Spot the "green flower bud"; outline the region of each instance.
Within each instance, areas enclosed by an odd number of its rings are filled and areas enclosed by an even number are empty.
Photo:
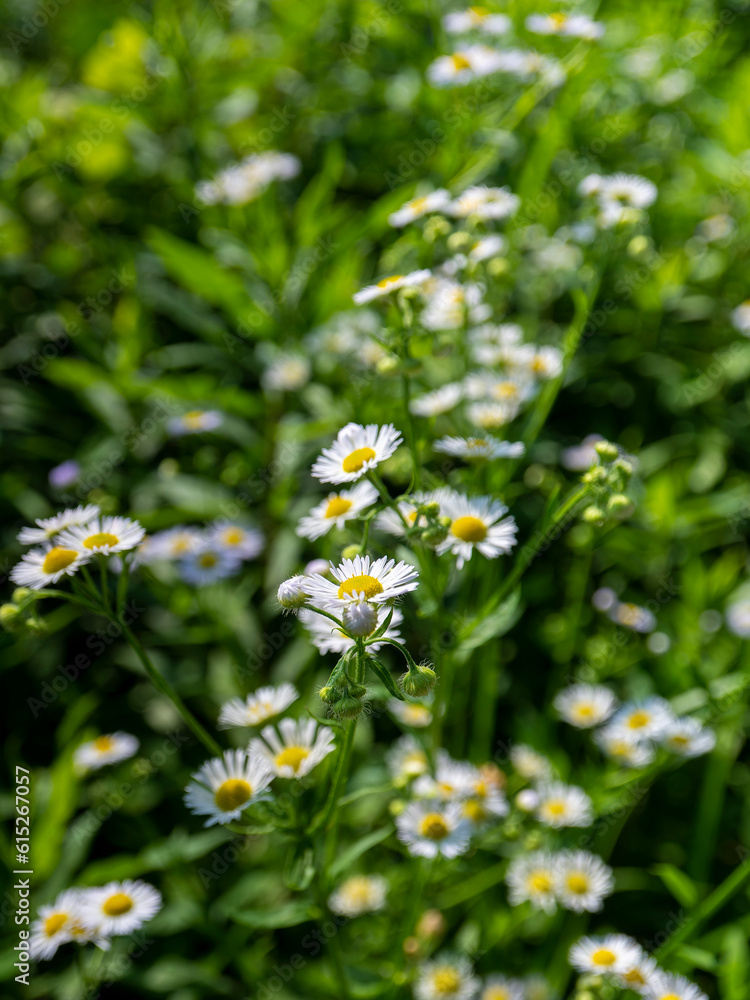
[[[321,688],[318,693],[321,700],[327,704],[332,704],[341,698],[342,690],[337,686],[328,684]]]
[[[32,634],[41,635],[47,633],[48,629],[47,623],[44,620],[35,618],[31,618],[25,623]]]
[[[633,510],[635,505],[631,499],[626,494],[614,494],[609,499],[607,505],[608,512],[615,515],[621,515]]]
[[[470,234],[464,231],[453,232],[448,238],[447,243],[448,249],[453,253],[468,249],[470,248],[472,241]]]
[[[604,522],[606,518],[606,514],[599,506],[591,505],[584,510],[582,514],[582,518],[586,523],[593,524],[600,524]]]
[[[34,591],[28,588],[22,587],[14,589],[12,596],[12,601],[16,604],[22,604],[30,599],[32,599],[36,596]]]
[[[602,466],[594,466],[580,478],[583,483],[597,485],[603,484],[607,479],[607,470]]]
[[[376,364],[376,369],[379,374],[384,375],[391,375],[397,373],[399,370],[399,361],[394,355],[384,355],[383,357],[379,358]]]
[[[351,697],[347,695],[332,704],[331,705],[331,711],[337,716],[344,719],[350,719],[355,718],[363,711],[363,704],[361,698]]]
[[[411,697],[423,697],[430,693],[436,686],[437,680],[435,671],[430,667],[426,665],[419,665],[415,668],[411,668],[401,679],[401,685],[405,694]]]
[[[600,441],[595,444],[595,450],[601,459],[606,462],[614,461],[619,455],[619,448],[613,443],[606,441]]]
[[[421,509],[428,518],[437,518],[440,513],[440,505],[436,502],[431,502],[423,505]]]
[[[343,558],[350,559],[354,559],[357,555],[361,555],[363,550],[361,546],[357,544],[352,544],[345,547],[341,554]]]
[[[439,545],[446,537],[449,529],[445,526],[439,524],[424,529],[421,534],[421,539],[425,544],[433,547]]]
[[[425,225],[424,230],[424,237],[427,242],[433,242],[441,237],[445,236],[451,232],[451,225],[446,219],[437,215],[430,218]]]
[[[500,257],[496,257],[489,260],[486,265],[488,273],[493,277],[500,277],[508,272],[509,268],[509,262],[505,259]]]
[[[5,604],[0,607],[0,626],[9,632],[17,632],[22,628],[23,622],[20,609],[14,604]]]

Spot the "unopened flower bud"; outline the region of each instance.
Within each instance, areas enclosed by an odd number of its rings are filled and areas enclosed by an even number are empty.
[[[343,549],[341,554],[343,559],[354,559],[357,555],[361,555],[363,550],[361,546],[357,544],[351,544]]]
[[[427,545],[434,547],[443,542],[447,535],[449,528],[443,525],[438,524],[424,529],[420,536],[421,540]]]
[[[355,718],[363,711],[363,701],[359,698],[353,697],[348,694],[334,702],[330,706],[333,713],[337,716],[344,719],[350,719]]]
[[[305,591],[307,580],[303,575],[297,575],[283,582],[279,587],[277,593],[277,598],[282,607],[289,610],[298,609],[308,602],[309,596]]]
[[[537,807],[539,802],[539,795],[534,789],[524,789],[517,794],[514,801],[516,806],[520,811],[529,813],[534,811]]]
[[[321,687],[318,693],[321,700],[327,704],[332,704],[341,698],[341,689],[333,685],[329,684]]]
[[[31,618],[27,620],[26,625],[29,630],[32,634],[41,635],[46,634],[48,630],[48,625],[44,620],[36,618]]]
[[[451,234],[446,241],[448,249],[453,253],[470,248],[472,241],[470,234],[464,231],[459,231]]]
[[[615,494],[609,498],[607,505],[608,512],[615,515],[622,515],[633,510],[635,505],[631,499],[626,494]]]
[[[595,505],[591,505],[584,510],[582,514],[582,518],[586,523],[593,524],[601,524],[606,518],[605,512],[599,507]]]
[[[419,665],[415,668],[412,668],[401,678],[401,685],[404,693],[411,697],[424,697],[434,689],[437,682],[437,678],[434,670],[430,667],[426,665]]]
[[[34,596],[34,591],[28,588],[22,587],[15,589],[12,594],[12,601],[16,604],[22,604]]]
[[[615,460],[619,454],[619,449],[616,444],[605,440],[601,441],[597,441],[594,447],[596,452],[603,461],[610,462]]]
[[[22,627],[21,610],[14,604],[5,604],[0,607],[0,626],[11,633],[17,631]]]
[[[392,375],[399,371],[399,361],[394,355],[387,354],[378,359],[375,367],[378,373],[382,375]]]
[[[605,482],[608,474],[606,469],[602,466],[594,466],[581,477],[581,481],[586,484],[601,484]]]
[[[376,606],[366,601],[358,601],[347,605],[343,610],[342,621],[344,626],[351,635],[359,637],[369,636],[376,629],[378,617],[378,611]]]
[[[491,277],[500,277],[509,271],[509,264],[506,259],[499,257],[494,257],[487,262],[487,270]]]
[[[419,940],[415,936],[410,936],[405,939],[403,943],[403,950],[405,955],[409,958],[415,958],[420,954],[421,948]]]
[[[429,909],[422,914],[417,924],[416,931],[418,936],[422,938],[427,938],[436,937],[444,933],[446,929],[446,922],[442,913],[436,909]]]
[[[440,515],[440,504],[435,501],[424,504],[422,507],[423,512],[427,517],[436,518]]]
[[[426,223],[423,231],[426,242],[433,242],[437,239],[450,233],[451,229],[451,224],[442,216],[437,215],[430,218]]]

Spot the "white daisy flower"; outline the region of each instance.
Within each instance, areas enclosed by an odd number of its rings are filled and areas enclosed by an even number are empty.
[[[486,978],[478,1000],[525,1000],[525,989],[522,981],[497,974],[493,974]]]
[[[32,922],[30,930],[29,947],[31,957],[34,961],[51,959],[60,945],[70,942],[74,939],[72,928],[80,922],[80,893],[73,889],[67,889],[58,895],[53,903],[40,907],[36,919]]]
[[[601,435],[591,434],[586,436],[580,444],[563,449],[560,457],[563,467],[572,471],[587,471],[599,460],[595,448],[595,444],[603,439]]]
[[[451,522],[447,538],[436,548],[439,555],[450,551],[456,558],[459,571],[471,557],[475,549],[486,558],[491,559],[510,552],[516,544],[517,525],[513,517],[504,517],[508,509],[505,505],[489,497],[470,498],[454,492],[441,506],[441,513],[450,518]]]
[[[298,158],[293,155],[272,150],[267,150],[246,157],[238,163],[231,165],[220,172],[211,181],[202,181],[195,187],[198,199],[209,205],[221,204],[236,205],[245,204],[256,198],[275,180],[286,180],[297,176],[301,169],[301,164]]]
[[[525,744],[515,744],[510,751],[510,760],[516,772],[527,781],[536,781],[548,779],[553,775],[553,769],[548,759],[531,747]]]
[[[463,397],[463,388],[460,382],[452,382],[437,389],[414,398],[410,400],[409,409],[415,416],[429,417],[452,411]]]
[[[425,728],[432,724],[433,714],[430,707],[431,700],[423,699],[419,702],[407,700],[403,701],[394,698],[388,700],[387,705],[388,710],[402,725],[412,728]]]
[[[436,452],[442,453],[472,461],[481,460],[491,460],[521,457],[525,451],[525,445],[521,442],[512,442],[496,439],[490,436],[483,438],[470,437],[466,438],[448,436],[436,441],[433,447]]]
[[[325,725],[317,727],[314,719],[304,719],[297,721],[286,718],[280,721],[277,728],[266,726],[259,736],[251,740],[248,749],[249,756],[264,761],[278,777],[298,779],[304,777],[328,755],[335,750],[335,736],[333,730]]]
[[[298,618],[310,634],[311,640],[321,653],[344,653],[355,645],[355,640],[342,633],[330,619],[309,609],[301,609]],[[402,636],[398,627],[403,619],[402,613],[394,608],[390,624],[382,638],[399,640]],[[370,605],[375,608],[377,617],[372,625],[371,632],[377,631],[392,609],[385,605]],[[367,647],[375,652],[381,648],[383,642],[374,642]],[[344,622],[345,628],[349,624]]]
[[[365,426],[350,422],[338,434],[336,439],[330,448],[324,449],[312,468],[312,475],[323,482],[338,483],[352,482],[361,478],[367,471],[376,467],[391,456],[402,442],[402,437],[392,424],[380,426],[373,424]]]
[[[582,14],[574,14],[555,13],[548,15],[531,15],[526,18],[526,28],[533,33],[547,35],[558,35],[581,38],[587,40],[595,40],[603,36],[605,28],[601,22],[597,22]]]
[[[466,957],[444,953],[420,966],[414,988],[415,1000],[471,1000],[481,983],[473,974],[472,965]]]
[[[145,539],[146,549],[143,557],[146,562],[162,559],[178,559],[196,550],[203,540],[203,534],[198,529],[184,526],[176,526],[176,527],[159,532]]]
[[[415,782],[413,790],[416,796],[430,798],[439,798],[446,802],[468,795],[472,782],[479,779],[478,770],[467,762],[453,760],[445,750],[439,749],[436,754],[435,769],[435,775],[425,774]]]
[[[515,351],[521,343],[523,335],[522,327],[515,323],[493,324],[487,323],[470,331],[468,336],[472,357],[479,364],[493,366],[508,363]]]
[[[654,977],[645,994],[648,1000],[708,1000],[707,995],[685,977],[674,973],[667,973],[659,971]]]
[[[602,907],[603,899],[611,894],[614,888],[614,878],[612,869],[597,856],[585,851],[563,851],[556,857],[556,880],[555,887],[557,896],[563,908],[576,912],[598,912]]]
[[[328,907],[331,912],[345,917],[354,918],[363,914],[384,910],[388,888],[388,882],[384,877],[377,875],[370,876],[362,875],[355,875],[344,881],[330,896],[328,900]]]
[[[163,906],[161,894],[151,885],[139,880],[126,880],[121,882],[113,881],[104,886],[88,890],[81,896],[81,920],[83,924],[105,937],[130,934],[155,916]]]
[[[517,212],[520,205],[520,199],[506,187],[471,186],[462,193],[448,206],[447,213],[455,217],[464,218],[472,216],[482,219],[502,219],[512,216]]]
[[[460,803],[440,803],[436,800],[422,800],[409,803],[396,819],[397,837],[405,844],[412,855],[431,858],[440,855],[451,860],[468,850],[471,829],[470,825],[463,816]]]
[[[524,1000],[555,1000],[554,995],[548,982],[545,977],[540,974],[535,973],[528,976],[524,977],[523,984],[525,991],[525,996]]]
[[[406,203],[399,209],[388,217],[389,224],[394,227],[402,227],[432,212],[442,212],[450,201],[450,193],[442,188],[424,195],[415,197]]]
[[[333,582],[318,574],[310,577],[306,585],[312,600],[325,610],[342,610],[347,603],[366,601],[377,604],[391,603],[397,598],[418,587],[418,571],[409,564],[384,557],[374,561],[368,556],[358,556],[353,559],[343,559],[339,566],[330,565]]]
[[[195,549],[184,556],[178,561],[178,567],[183,580],[190,584],[198,586],[207,585],[234,575],[239,572],[241,565],[241,559],[238,553],[230,550],[214,541],[203,540]]]
[[[85,524],[100,516],[100,509],[95,503],[64,510],[49,518],[35,520],[36,527],[24,527],[17,536],[18,541],[24,544],[45,544],[61,531],[72,526]]]
[[[525,344],[517,347],[509,352],[508,363],[518,370],[519,375],[541,380],[549,380],[557,377],[562,373],[563,367],[562,351],[553,346],[540,346],[532,344]]]
[[[553,828],[572,827],[588,827],[593,821],[593,812],[591,799],[580,787],[557,782],[541,786],[538,790],[540,799],[536,812],[537,820]]]
[[[115,763],[129,758],[135,755],[140,744],[136,737],[122,731],[118,731],[111,734],[102,735],[93,740],[79,745],[73,753],[73,763],[80,772],[95,770],[109,764]]]
[[[569,961],[572,967],[581,973],[600,974],[619,974],[633,967],[640,959],[642,950],[635,940],[623,934],[611,934],[601,937],[583,937],[570,948]]]
[[[403,275],[392,275],[382,279],[374,285],[364,287],[352,296],[355,304],[360,305],[381,298],[401,289],[418,287],[431,277],[431,272],[427,269],[422,269]]]
[[[498,430],[510,423],[520,413],[521,403],[519,398],[502,401],[483,401],[471,403],[467,408],[467,417],[472,424],[487,431]]]
[[[559,692],[554,698],[553,705],[564,720],[575,727],[584,729],[598,726],[612,715],[618,704],[617,698],[611,690],[603,685],[573,684]]]
[[[369,481],[360,481],[350,490],[330,493],[324,500],[311,509],[310,513],[301,519],[296,531],[299,536],[314,540],[326,534],[334,527],[339,530],[343,529],[348,521],[358,518],[363,511],[378,500],[378,492]]]
[[[656,200],[658,189],[652,182],[641,176],[622,173],[618,173],[601,179],[601,185],[597,193],[602,204],[606,202],[613,203],[625,208],[646,209]]]
[[[204,763],[200,769],[190,777],[194,780],[186,787],[184,799],[187,808],[194,814],[208,817],[203,825],[207,827],[217,824],[225,824],[238,820],[245,809],[259,801],[268,800],[269,794],[264,794],[274,775],[264,760],[251,756],[248,751],[239,749],[224,752],[223,756],[214,758]]]
[[[668,726],[674,721],[674,716],[668,702],[659,697],[653,696],[644,700],[629,702],[623,705],[608,725],[607,729],[615,733],[622,732],[641,739],[659,739]]]
[[[251,727],[259,725],[271,718],[284,712],[300,695],[292,683],[282,683],[278,687],[265,686],[248,695],[245,699],[233,698],[222,706],[216,728],[223,729],[234,727]]]
[[[725,615],[726,624],[729,631],[733,634],[743,639],[750,638],[750,599],[741,599],[735,601],[726,608]]]
[[[529,788],[524,788],[516,796],[514,800],[515,806],[521,811],[527,813],[532,813],[537,809],[539,802],[539,796],[535,789]]]
[[[667,725],[660,735],[659,742],[666,750],[679,756],[690,757],[699,756],[711,752],[716,744],[716,736],[713,730],[702,727],[698,720],[690,717],[683,717],[676,719]]]
[[[636,735],[630,734],[621,727],[607,726],[594,734],[594,740],[605,755],[622,766],[638,769],[645,767],[655,759],[655,751],[650,741],[641,739]]]
[[[653,631],[657,623],[656,617],[648,609],[632,603],[622,603],[618,602],[609,610],[609,617],[618,624],[630,630],[642,633],[647,633]]]
[[[621,986],[643,996],[647,995],[650,988],[655,985],[660,971],[656,961],[648,955],[641,949],[639,958],[624,969],[621,973],[617,974],[616,979]]]
[[[426,73],[428,81],[436,86],[465,85],[474,80],[500,71],[502,61],[500,54],[495,50],[485,45],[471,45],[451,54],[438,57],[428,67]]]
[[[424,328],[432,331],[453,330],[463,326],[465,322],[480,322],[488,316],[490,309],[483,301],[485,288],[477,283],[461,283],[452,279],[438,278],[424,290],[426,305],[421,315],[421,323]]]
[[[503,255],[507,249],[507,242],[503,237],[497,234],[491,234],[481,238],[473,243],[468,254],[468,259],[475,262],[480,262],[485,260]]]
[[[544,851],[537,851],[527,854],[519,855],[512,859],[508,867],[505,880],[508,887],[508,898],[511,906],[517,906],[528,901],[535,907],[549,913],[554,912],[557,907],[555,854]]]
[[[427,773],[429,769],[429,762],[426,752],[420,743],[411,735],[405,735],[398,739],[386,753],[386,761],[392,780],[397,787],[403,787],[411,780]]]
[[[735,308],[732,312],[731,316],[733,326],[737,331],[746,336],[750,336],[750,300],[747,300]]]
[[[107,555],[131,550],[141,542],[145,534],[145,529],[136,521],[121,516],[105,516],[96,518],[85,525],[72,526],[59,534],[58,541],[60,545],[77,550],[84,554],[98,554]]]
[[[309,359],[301,354],[281,353],[275,357],[263,373],[261,381],[266,390],[281,392],[296,392],[303,388],[310,380],[312,367]]]
[[[493,13],[483,7],[476,6],[460,11],[451,12],[443,17],[443,27],[449,34],[464,34],[476,30],[489,35],[502,35],[511,30],[512,23],[508,17],[502,14]]]
[[[239,524],[231,523],[218,523],[208,527],[208,540],[210,544],[223,548],[229,553],[240,559],[247,560],[253,559],[263,550],[264,538],[260,531]]]
[[[510,49],[499,53],[499,63],[498,70],[509,74],[522,81],[527,81],[535,78],[546,83],[550,87],[557,87],[565,81],[566,77],[565,71],[558,61],[542,55],[534,51],[525,51],[514,49]]]
[[[223,422],[222,414],[217,411],[206,411],[195,409],[169,421],[168,426],[168,432],[171,436],[176,437],[212,431],[218,428]]]
[[[67,546],[55,545],[42,549],[34,549],[23,555],[20,562],[14,566],[10,573],[10,579],[15,584],[32,589],[42,589],[57,582],[64,576],[72,576],[80,567],[88,562],[92,554]]]

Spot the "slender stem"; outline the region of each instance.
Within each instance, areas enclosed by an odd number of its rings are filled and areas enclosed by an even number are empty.
[[[407,435],[407,442],[412,456],[413,464],[413,481],[416,489],[420,489],[421,485],[421,473],[419,460],[416,443],[416,438],[413,418],[410,408],[410,391],[409,376],[405,370],[402,375],[403,402]]]
[[[102,614],[102,607],[79,595],[72,594],[68,592],[45,588],[37,592],[37,596],[41,598],[49,597],[58,598],[85,608],[97,614]]]
[[[99,555],[100,580],[101,592],[103,604],[109,614],[111,606],[107,575],[107,560],[105,556]]]

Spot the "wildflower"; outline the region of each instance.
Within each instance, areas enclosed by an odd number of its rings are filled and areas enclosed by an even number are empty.
[[[223,523],[211,526],[208,531],[208,540],[209,544],[223,548],[226,552],[243,560],[253,559],[262,551],[264,543],[263,535],[257,530],[233,523]]]
[[[510,760],[517,773],[523,778],[532,781],[546,779],[552,776],[552,768],[548,759],[526,744],[515,744],[510,751]]]
[[[308,589],[309,577],[302,575],[297,575],[279,584],[277,595],[277,599],[280,605],[287,610],[291,610],[300,608],[308,602],[309,598]]]
[[[296,531],[299,536],[314,540],[329,532],[334,527],[341,530],[349,520],[356,519],[368,507],[375,503],[378,497],[377,490],[367,481],[358,482],[351,490],[330,493],[327,497],[312,509],[309,514],[301,519]]]
[[[291,683],[283,683],[277,687],[271,686],[261,687],[244,699],[233,698],[222,706],[218,721],[218,729],[224,729],[234,727],[247,727],[256,726],[285,711],[299,696],[297,689]]]
[[[186,554],[179,560],[178,565],[183,579],[190,584],[202,586],[233,576],[238,572],[241,566],[241,559],[237,553],[208,540],[203,540],[194,550]]]
[[[641,739],[645,738],[659,739],[664,731],[674,719],[670,706],[664,699],[657,697],[651,697],[644,700],[626,703],[616,714],[607,728],[613,732],[623,732]]]
[[[443,953],[420,967],[414,989],[415,1000],[471,1000],[479,986],[479,981],[473,974],[471,963],[467,958]]]
[[[432,723],[433,715],[428,704],[408,700],[400,701],[394,698],[388,700],[387,705],[388,709],[402,725],[412,728],[426,728]]]
[[[517,525],[512,517],[504,517],[508,510],[505,505],[489,497],[470,498],[453,492],[441,507],[441,512],[451,520],[447,538],[438,546],[437,553],[442,554],[450,551],[457,559],[457,567],[459,571],[471,557],[475,549],[486,558],[491,559],[510,552],[516,543]]]
[[[557,378],[563,371],[562,353],[558,348],[551,346],[539,346],[531,344],[525,344],[509,351],[508,363],[513,366],[521,377],[526,376],[537,379],[546,380]]]
[[[470,331],[468,337],[473,359],[480,364],[493,366],[507,363],[513,356],[515,348],[520,344],[523,334],[522,328],[516,323],[493,324],[486,323]]]
[[[750,336],[750,300],[747,300],[735,308],[732,312],[731,317],[734,328],[744,336]]]
[[[438,57],[427,68],[427,79],[436,86],[465,85],[476,79],[495,73],[501,68],[501,57],[497,51],[485,45],[478,44],[468,46],[451,54]]]
[[[601,909],[603,899],[612,893],[614,886],[614,879],[612,869],[596,856],[587,851],[562,851],[557,858],[556,892],[561,905],[566,909],[576,912],[595,912]]]
[[[553,702],[555,708],[565,721],[578,728],[591,728],[600,724],[610,717],[617,707],[617,699],[611,690],[602,685],[574,684],[558,693]]]
[[[226,824],[238,819],[246,808],[269,797],[264,793],[273,778],[273,773],[264,761],[251,756],[246,750],[224,751],[223,756],[208,760],[192,777],[193,781],[187,786],[184,799],[187,808],[194,814],[209,817],[203,824],[207,827],[217,824]]]
[[[618,624],[633,631],[644,633],[652,632],[656,625],[657,621],[654,615],[647,609],[632,603],[618,603],[609,611],[609,617]]]
[[[443,26],[448,33],[455,34],[463,34],[475,30],[490,35],[499,35],[507,33],[512,28],[512,23],[508,17],[502,14],[493,13],[483,7],[475,6],[464,10],[449,13],[443,17]]]
[[[50,546],[43,549],[34,549],[23,555],[21,561],[12,568],[9,579],[15,584],[35,590],[38,590],[55,583],[64,576],[71,576],[83,565],[88,562],[92,554],[75,548],[58,545]]]
[[[102,735],[93,740],[79,745],[74,752],[73,761],[77,769],[82,772],[96,770],[106,765],[118,762],[132,757],[138,751],[139,743],[138,738],[121,731],[106,735]]]
[[[360,478],[391,456],[402,442],[402,436],[391,424],[380,426],[373,424],[365,426],[350,422],[341,430],[332,446],[324,450],[313,466],[312,475],[324,482],[339,483],[352,482]]]
[[[342,633],[330,619],[309,609],[302,609],[299,614],[299,619],[311,635],[311,640],[321,653],[342,653],[355,646],[355,641]],[[402,613],[397,609],[393,609],[390,624],[382,638],[395,639],[400,639],[399,625],[403,619]],[[377,630],[382,624],[387,615],[391,613],[391,609],[385,605],[375,605],[377,617],[376,622],[367,634]],[[376,653],[383,643],[374,642],[367,648]],[[346,626],[346,617],[343,622]]]
[[[50,960],[61,945],[73,940],[72,928],[80,919],[80,894],[77,890],[69,889],[59,894],[53,903],[40,907],[37,917],[33,922],[30,929],[29,950],[33,960]]]
[[[338,566],[330,565],[334,580],[330,581],[317,574],[309,578],[307,587],[312,599],[326,610],[343,610],[344,605],[359,601],[367,601],[378,604],[390,603],[400,596],[418,587],[417,570],[408,564],[383,557],[373,562],[369,556],[356,555],[353,560],[344,558]]]
[[[563,13],[555,13],[548,15],[531,15],[525,19],[526,28],[533,33],[548,35],[558,35],[581,38],[587,40],[595,40],[603,36],[605,28],[602,23],[594,21],[586,15],[581,14],[567,15]]]
[[[495,974],[487,977],[477,1000],[525,1000],[525,989],[522,981],[508,978],[502,975]]]
[[[262,380],[263,387],[267,390],[285,392],[294,392],[298,391],[309,382],[311,374],[311,364],[307,357],[297,354],[283,353],[276,356],[263,373]]]
[[[556,884],[555,855],[544,851],[537,851],[528,854],[515,856],[510,863],[506,875],[506,883],[508,887],[508,898],[511,905],[516,906],[528,901],[535,907],[551,914],[557,907]]]
[[[131,550],[141,542],[145,534],[144,528],[136,521],[120,516],[97,517],[84,525],[73,525],[61,532],[57,539],[60,546],[76,550],[84,554],[98,554],[107,555]]]
[[[17,536],[19,542],[23,544],[44,544],[50,541],[63,530],[70,527],[85,524],[100,516],[100,509],[95,503],[64,510],[49,518],[35,520],[36,527],[24,527]]]
[[[474,438],[446,437],[439,440],[433,446],[435,451],[471,461],[521,457],[525,451],[525,445],[521,442],[511,442],[499,440],[489,436],[484,438]]]
[[[685,977],[678,974],[658,972],[644,994],[648,1000],[708,1000],[707,995]]]
[[[169,421],[168,426],[168,431],[171,436],[176,437],[200,433],[214,430],[221,426],[223,419],[222,415],[217,411],[206,411],[195,409]]]
[[[732,633],[740,638],[750,638],[750,599],[741,599],[734,602],[728,606],[725,612],[725,618],[727,627]]]
[[[401,208],[387,217],[390,225],[397,228],[402,227],[429,213],[443,211],[450,201],[450,195],[445,189],[440,189],[422,196],[418,196],[405,203]]]
[[[151,885],[139,880],[126,880],[121,882],[113,881],[104,886],[88,890],[81,898],[81,922],[103,937],[130,934],[156,915],[163,906],[161,894]]]
[[[361,638],[371,635],[375,630],[377,626],[379,607],[366,601],[356,601],[344,606],[342,614],[342,623],[350,635]]]
[[[598,974],[622,973],[639,961],[641,954],[640,946],[631,938],[622,934],[611,934],[603,937],[583,937],[571,947],[569,954],[570,963],[578,972]]]
[[[712,730],[702,727],[698,720],[688,717],[673,719],[660,734],[659,741],[664,748],[670,752],[680,756],[689,757],[699,756],[711,752],[716,744],[716,736]]]
[[[417,780],[414,786],[414,793],[421,797],[438,798],[444,801],[450,801],[462,796],[462,790],[467,790],[472,779],[479,779],[475,768],[467,762],[454,761],[445,750],[439,749],[436,755],[436,766],[434,779],[431,775],[425,775]]]
[[[305,776],[329,754],[334,751],[334,732],[330,727],[324,726],[317,727],[313,718],[296,721],[287,718],[280,721],[277,728],[266,726],[259,736],[250,741],[248,752],[250,757],[264,761],[278,777],[299,779]]]
[[[386,879],[378,875],[371,876],[355,875],[344,881],[330,896],[328,900],[328,908],[335,914],[351,918],[367,913],[380,911],[384,908],[388,889],[388,884]]]
[[[515,214],[520,206],[520,199],[506,187],[499,188],[483,186],[473,186],[468,188],[451,203],[447,210],[448,214],[461,218],[472,216],[483,220],[492,219],[498,220],[506,218]]]
[[[466,322],[478,322],[488,317],[489,309],[483,302],[484,288],[476,283],[462,284],[453,280],[437,279],[425,291],[426,306],[421,315],[421,322],[425,329],[434,331],[458,329]]]
[[[409,406],[410,411],[417,416],[426,417],[436,416],[453,410],[460,401],[463,395],[463,388],[461,383],[453,382],[445,385],[433,391],[411,399]]]
[[[531,788],[527,788],[520,791],[516,796],[514,802],[516,806],[520,811],[528,813],[534,812],[537,808],[539,803],[539,795],[537,791]]]
[[[608,726],[594,734],[594,740],[605,755],[623,766],[639,769],[645,767],[653,761],[655,754],[653,747],[650,742],[639,739],[637,735],[632,735],[620,727]]]
[[[272,150],[267,150],[247,157],[221,171],[211,181],[201,181],[196,187],[196,196],[206,204],[213,205],[218,204],[239,205],[244,204],[258,197],[273,181],[291,179],[300,172],[301,164],[296,156]]]
[[[647,995],[649,989],[656,984],[659,971],[657,963],[641,949],[638,958],[630,962],[616,978],[621,986],[641,995]]]
[[[426,752],[419,742],[412,735],[404,735],[387,751],[386,761],[391,777],[396,785],[400,786],[405,784],[412,779],[424,774],[428,771],[429,764]]]
[[[181,526],[176,527],[159,532],[145,539],[146,548],[142,558],[147,562],[162,559],[178,559],[196,550],[204,539],[202,533],[194,528]]]
[[[555,782],[539,787],[540,799],[536,814],[539,821],[553,828],[570,827],[587,827],[593,822],[592,802],[581,787]]]
[[[424,269],[411,272],[405,275],[392,275],[382,279],[374,285],[367,286],[363,288],[352,297],[356,305],[360,305],[388,295],[401,289],[417,287],[427,281],[431,274],[430,270]]]

